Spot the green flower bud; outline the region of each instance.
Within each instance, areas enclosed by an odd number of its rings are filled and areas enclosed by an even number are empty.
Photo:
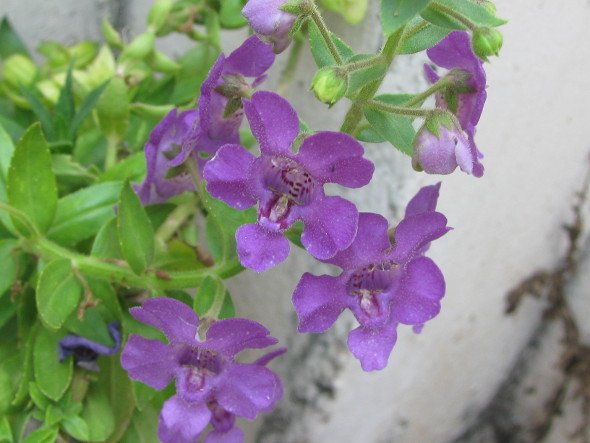
[[[472,38],[472,46],[475,54],[483,60],[488,61],[488,56],[495,55],[497,56],[502,46],[503,40],[502,34],[497,29],[486,27],[479,27],[474,30]]]
[[[105,16],[102,21],[101,26],[101,30],[107,44],[112,47],[119,49],[123,49],[123,41],[120,35],[111,24]]]
[[[13,87],[18,88],[20,84],[27,86],[31,86],[35,80],[38,74],[38,68],[31,59],[20,54],[14,54],[6,59],[3,65],[2,73],[4,78]]]
[[[69,53],[71,57],[75,60],[75,64],[76,68],[81,68],[89,64],[96,56],[98,52],[98,46],[96,42],[90,41],[83,41],[69,48]]]
[[[139,60],[143,59],[150,55],[154,48],[155,42],[155,33],[151,31],[147,32],[139,35],[126,47],[124,49],[121,56],[123,58],[129,58]]]
[[[368,0],[321,0],[320,3],[327,9],[342,15],[347,22],[354,25],[362,21],[366,14],[368,4]]]
[[[348,87],[348,78],[346,73],[336,68],[330,67],[326,67],[319,70],[313,79],[311,88],[318,99],[319,100],[332,106],[334,104],[344,96]]]
[[[158,51],[154,51],[150,59],[150,66],[156,71],[166,73],[173,73],[177,71],[182,67],[175,61],[164,54]]]
[[[153,5],[148,13],[147,22],[150,29],[157,33],[162,27],[165,23],[175,3],[171,0],[157,0]]]
[[[40,43],[37,49],[39,53],[43,55],[47,60],[48,65],[52,68],[58,70],[67,68],[69,66],[71,58],[67,48],[62,44],[50,41],[46,41],[41,43]]]

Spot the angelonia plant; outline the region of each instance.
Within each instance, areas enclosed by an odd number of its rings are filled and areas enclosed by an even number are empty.
[[[348,309],[359,323],[348,335],[348,347],[365,372],[385,369],[402,325],[411,325],[416,334],[439,313],[446,284],[440,269],[427,255],[430,244],[451,230],[437,206],[441,183],[417,189],[397,224],[376,213],[362,212],[328,183],[358,190],[372,181],[375,167],[364,150],[396,148],[408,157],[407,166],[425,174],[446,175],[458,169],[477,178],[484,174],[483,156],[476,143],[476,130],[487,96],[484,63],[500,52],[502,37],[494,4],[485,0],[380,0],[383,45],[376,54],[359,54],[327,27],[322,13],[335,11],[352,25],[364,20],[369,0],[156,0],[148,14],[146,31],[128,41],[104,18],[102,24],[103,42],[85,41],[69,46],[50,41],[41,42],[35,60],[6,18],[0,25],[0,442],[95,442],[236,443],[245,440],[237,419],[252,420],[276,407],[283,397],[282,379],[268,366],[287,352],[261,323],[237,316],[225,280],[245,270],[268,272],[288,257],[292,245],[339,270],[333,275],[305,272],[291,297],[300,333],[323,333]],[[283,95],[268,89],[266,79],[277,57],[288,58],[277,90],[284,91],[307,47],[318,65],[309,92],[326,105],[319,114],[341,100],[350,104],[339,132],[311,128]],[[382,82],[398,57],[424,51],[429,61],[423,66],[427,89],[394,94],[381,92]],[[156,40],[173,33],[185,35],[193,43],[187,52],[174,60],[157,49]],[[220,41],[225,29],[243,28],[252,30],[240,45],[222,54]]]

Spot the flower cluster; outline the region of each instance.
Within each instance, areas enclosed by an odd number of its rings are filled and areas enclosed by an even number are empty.
[[[154,128],[145,147],[147,174],[144,181],[137,189],[138,194],[144,204],[162,203],[172,196],[195,189],[190,174],[181,166],[186,162],[195,162],[201,170],[209,158],[225,143],[239,143],[239,129],[244,115],[241,98],[250,94],[250,90],[263,82],[266,72],[275,61],[271,46],[252,36],[227,57],[220,55],[202,86],[197,109],[179,113],[175,108]],[[252,82],[247,82],[245,78],[252,78]]]
[[[131,334],[121,356],[122,365],[132,378],[159,390],[165,388],[172,380],[176,380],[176,394],[165,402],[159,419],[158,436],[164,443],[193,443],[210,423],[213,429],[206,438],[207,443],[243,440],[243,432],[234,426],[236,416],[252,420],[261,412],[270,410],[282,397],[282,386],[279,378],[265,366],[270,360],[285,351],[280,350],[266,355],[254,363],[238,363],[235,358],[242,351],[248,349],[261,349],[277,343],[265,328],[254,321],[236,318],[217,321],[208,328],[205,339],[201,341],[198,336],[199,319],[192,309],[177,300],[162,297],[148,300],[140,307],[133,308],[129,311],[137,320],[161,330],[168,339],[169,344]]]
[[[432,260],[423,256],[431,242],[448,232],[445,216],[435,211],[440,185],[423,187],[407,206],[405,217],[393,231],[394,245],[390,242],[387,220],[380,215],[369,213],[360,213],[358,232],[352,244],[325,262],[336,265],[343,271],[336,277],[326,275],[316,276],[305,272],[293,294],[293,304],[298,315],[300,332],[325,332],[346,308],[351,310],[361,325],[349,334],[348,345],[351,351],[360,361],[365,371],[384,369],[396,340],[396,328],[399,323],[420,326],[437,315],[440,309],[440,301],[445,291],[445,283],[441,272]]]

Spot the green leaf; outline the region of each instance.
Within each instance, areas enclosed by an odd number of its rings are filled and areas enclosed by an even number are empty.
[[[3,115],[0,115],[0,126],[3,126],[5,130],[12,140],[16,140],[20,139],[24,132],[24,129],[20,125],[20,124],[7,117]]]
[[[303,232],[304,224],[299,220],[293,224],[290,229],[285,232],[287,239],[300,248],[304,249],[304,248],[301,242],[301,236]]]
[[[15,31],[9,21],[5,16],[0,23],[0,59],[5,59],[11,55],[16,54],[24,55],[30,57],[29,51],[27,50],[26,46]]]
[[[98,383],[95,383],[90,386],[88,394],[86,398],[84,410],[81,415],[88,425],[89,429],[89,437],[87,441],[92,442],[103,442],[112,434],[115,429],[115,416],[107,395],[105,392],[105,387]]]
[[[368,84],[378,80],[384,77],[387,71],[387,65],[384,63],[378,63],[367,68],[354,71],[349,74],[348,79],[348,87],[346,93],[346,97],[353,97],[357,92]],[[348,63],[350,63],[373,57],[370,55],[358,55],[351,58]]]
[[[39,314],[45,325],[50,328],[56,330],[60,328],[69,316],[77,307],[82,295],[82,286],[76,277],[72,272],[70,260],[65,259],[56,259],[48,264],[42,271],[37,284],[36,294],[36,298]]]
[[[48,139],[52,141],[56,139],[56,135],[52,119],[49,111],[36,95],[28,89],[22,84],[20,88],[22,94],[30,105],[33,112],[39,120]]]
[[[50,401],[48,399],[41,391],[38,387],[36,383],[31,381],[29,384],[29,394],[35,405],[39,410],[44,410],[50,405]]]
[[[34,431],[30,434],[24,439],[23,443],[55,443],[57,440],[59,429],[56,425],[51,427],[42,427]]]
[[[221,24],[224,28],[238,28],[246,25],[247,21],[242,14],[241,11],[244,6],[244,2],[241,0],[224,0],[221,4],[219,15],[220,20]]]
[[[411,156],[413,152],[413,143],[415,136],[415,131],[412,124],[412,117],[396,115],[373,109],[365,106],[363,109],[365,117],[376,133],[382,137],[403,153]],[[374,98],[392,105],[399,105],[411,98],[411,95],[399,94],[401,95],[385,94]]]
[[[121,193],[119,207],[119,213],[117,219],[117,229],[122,255],[136,274],[140,274],[151,264],[154,254],[154,231],[146,212],[141,203],[138,197],[132,189],[127,181],[123,186]]]
[[[99,101],[101,95],[108,85],[108,80],[101,85],[94,89],[85,97],[76,113],[73,118],[71,122],[69,133],[69,138],[73,140],[74,139],[79,128],[84,121],[90,114]]]
[[[52,154],[52,169],[55,175],[59,179],[58,181],[68,181],[78,182],[82,184],[87,184],[93,181],[97,178],[96,175],[88,171],[88,169],[83,166],[75,160],[74,160],[72,156],[68,154]]]
[[[100,366],[100,383],[107,387],[107,394],[114,417],[114,429],[107,441],[114,443],[120,440],[131,420],[135,409],[135,398],[133,392],[132,383],[126,371],[123,370],[117,358],[106,358]]]
[[[40,125],[37,123],[30,127],[17,145],[9,168],[7,184],[8,198],[11,205],[25,213],[36,226],[43,232],[47,230],[54,219],[58,200],[56,181],[52,169],[52,162],[47,144],[42,134]],[[15,226],[22,232],[28,231],[17,221],[13,219]]]
[[[119,259],[123,257],[122,254],[117,231],[117,218],[113,218],[105,223],[102,228],[98,232],[92,247],[91,254],[96,257],[103,258]]]
[[[10,319],[14,317],[16,310],[15,303],[10,300],[10,292],[6,290],[0,297],[0,306],[2,306],[2,309],[0,309],[0,328],[2,328]]]
[[[0,295],[12,286],[17,276],[17,253],[13,252],[17,244],[16,240],[7,239],[5,240],[0,240],[0,263],[2,263],[2,269],[0,273]],[[3,304],[1,309],[8,309],[8,306]],[[0,313],[0,318],[2,317],[2,313]],[[0,327],[2,324],[0,321]]]
[[[70,131],[69,130],[74,113],[74,101],[72,81],[72,67],[71,64],[66,74],[66,78],[65,83],[61,90],[55,109],[55,115],[54,120],[58,139],[64,139],[68,137]]]
[[[207,243],[209,251],[213,257],[214,261],[217,262],[225,261],[231,253],[233,247],[235,247],[235,242],[232,242],[231,237],[224,232],[220,221],[215,215],[209,215],[206,220],[205,230]]]
[[[63,362],[59,362],[57,353],[59,340],[64,336],[60,334],[53,333],[44,328],[39,328],[35,341],[33,355],[33,362],[35,379],[38,387],[44,395],[52,400],[57,401],[62,397],[68,388],[71,382],[73,374],[73,358],[68,358]]]
[[[137,152],[119,162],[104,173],[99,178],[99,182],[116,181],[121,181],[128,180],[132,182],[138,181],[142,179],[146,172],[146,167],[145,152]]]
[[[8,201],[7,191],[6,190],[8,173],[10,162],[14,152],[14,145],[9,135],[4,129],[2,125],[0,125],[0,202],[7,203]],[[8,230],[13,231],[14,229],[9,215],[5,212],[1,210],[0,215],[0,221]]]
[[[28,332],[24,347],[21,353],[23,356],[22,373],[20,378],[18,381],[15,394],[11,406],[19,406],[28,398],[29,390],[29,383],[33,377],[33,360],[35,339],[37,336],[37,332],[39,328],[39,323],[35,322],[32,328]]]
[[[413,33],[404,35],[404,40],[400,50],[400,54],[411,54],[423,51],[434,46],[448,34],[451,30],[440,27],[427,22],[420,17],[416,17],[409,23],[408,30]]]
[[[193,308],[200,317],[209,314],[215,315],[220,319],[229,318],[235,316],[235,309],[231,297],[222,280],[216,277],[207,276],[199,288],[193,302]]]
[[[479,26],[497,27],[508,22],[497,17],[484,6],[471,0],[436,0],[431,3],[428,8],[422,11],[421,16],[426,20],[437,26],[453,30],[455,29],[462,30],[468,29],[465,25],[454,18],[436,9],[436,3],[451,9],[455,12],[462,15],[472,22]]]
[[[75,415],[67,416],[62,420],[61,424],[64,430],[72,437],[77,440],[82,441],[87,441],[90,437],[90,431],[87,423],[82,417]]]
[[[12,380],[10,375],[6,369],[0,363],[0,417],[5,414],[8,409],[9,409],[13,394],[13,389]]]
[[[64,326],[68,331],[72,333],[109,347],[114,345],[113,340],[108,331],[107,324],[101,316],[98,308],[93,307],[85,310],[83,319],[81,320],[74,315],[69,317]]]
[[[426,7],[431,0],[381,0],[381,20],[384,34],[388,36],[392,34],[403,26]]]
[[[158,420],[159,412],[152,407],[148,407],[141,411],[141,413],[137,412],[134,415],[129,426],[121,440],[121,443],[158,443],[157,432]]]
[[[182,68],[174,74],[176,80],[170,102],[175,105],[180,105],[195,101],[200,96],[200,87],[207,76],[210,69],[217,58],[219,51],[215,49],[210,44],[201,44],[190,50],[178,60]]]
[[[117,295],[111,284],[105,281],[88,278],[87,281],[95,298],[101,301],[101,306],[105,307],[110,315],[106,314],[107,321],[116,320],[121,322],[123,318],[123,312]]]
[[[54,222],[48,233],[49,237],[57,242],[67,246],[75,244],[80,241],[96,235],[103,225],[114,216],[114,208],[117,203],[121,190],[121,182],[106,182],[87,187],[61,198],[58,203]]]
[[[10,424],[8,420],[8,416],[5,415],[0,418],[0,443],[13,443],[14,441],[12,434],[12,430]]]
[[[309,31],[309,39],[311,52],[317,66],[320,68],[337,64],[326,45],[318,26],[312,21],[308,21]],[[344,62],[346,62],[354,56],[354,51],[338,37],[334,33],[330,33],[332,40],[337,50]]]

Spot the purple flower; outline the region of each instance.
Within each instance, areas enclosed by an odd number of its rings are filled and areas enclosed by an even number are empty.
[[[416,137],[414,144],[414,151],[412,159],[413,167],[417,170],[422,170],[430,174],[450,174],[459,166],[465,173],[472,174],[474,166],[472,154],[467,136],[460,128],[452,123],[450,129],[444,125],[440,125],[436,131],[438,135],[434,134],[427,125],[423,126]]]
[[[483,66],[483,62],[473,52],[471,45],[469,33],[455,30],[433,47],[427,50],[427,54],[431,61],[441,67],[452,70],[450,74],[454,76],[456,85],[446,89],[444,93],[437,93],[435,97],[437,106],[451,111],[456,115],[462,128],[468,136],[472,167],[468,168],[474,176],[479,177],[483,175],[484,169],[479,160],[482,156],[475,144],[474,139],[477,124],[480,118],[487,95],[486,90],[486,76]],[[438,81],[439,77],[429,65],[425,65],[426,76],[431,83]],[[467,172],[464,167],[460,168]]]
[[[58,357],[60,362],[64,361],[68,356],[73,355],[74,360],[77,365],[91,371],[98,371],[97,359],[99,355],[113,355],[119,351],[121,344],[121,332],[119,322],[114,322],[107,325],[108,330],[114,342],[113,346],[108,346],[98,343],[86,338],[75,335],[68,335],[61,339],[58,344]]]
[[[234,208],[242,210],[258,204],[258,223],[241,226],[236,233],[238,256],[242,264],[258,272],[262,272],[285,260],[289,253],[289,243],[283,234],[296,220],[303,220],[304,226],[301,241],[310,254],[319,259],[327,259],[349,246],[357,232],[358,212],[354,204],[340,197],[324,195],[324,183],[335,183],[352,188],[364,186],[370,181],[374,168],[371,162],[363,158],[364,150],[358,142],[347,134],[334,132],[319,132],[304,139],[298,152],[294,153],[291,147],[299,133],[299,121],[294,110],[286,100],[274,93],[261,91],[254,94],[251,100],[245,102],[245,111],[252,130],[260,145],[261,157],[255,157],[239,145],[227,145],[222,147],[204,169],[204,178],[208,181],[207,188],[211,194]]]
[[[275,53],[280,53],[286,49],[290,43],[289,32],[296,19],[296,16],[287,12],[281,10],[280,7],[288,1],[286,0],[249,0],[242,10],[243,15],[244,15],[257,35],[266,42],[272,43]]]
[[[162,203],[173,196],[184,192],[194,190],[194,185],[189,173],[183,167],[183,163],[187,161],[196,162],[200,170],[222,145],[229,143],[239,143],[239,129],[244,115],[241,97],[250,93],[251,88],[258,86],[265,78],[265,73],[273,63],[275,57],[270,45],[263,42],[255,36],[251,36],[237,49],[227,57],[221,54],[202,85],[197,110],[191,110],[179,113],[174,109],[155,127],[145,147],[147,166],[147,173],[144,181],[137,189],[138,194],[144,204]],[[245,78],[250,78],[253,82],[248,82]]]
[[[176,378],[176,394],[165,402],[160,415],[158,437],[165,443],[193,443],[210,422],[214,430],[207,436],[206,443],[238,442],[243,440],[242,432],[233,426],[236,416],[252,420],[258,413],[268,411],[282,398],[282,386],[278,377],[264,365],[280,351],[276,351],[253,363],[248,364],[235,362],[236,355],[246,349],[259,349],[267,347],[277,342],[262,325],[250,320],[235,318],[214,322],[208,329],[204,341],[198,338],[199,319],[192,309],[177,300],[162,297],[147,300],[142,307],[131,308],[130,312],[137,320],[160,329],[168,338],[169,344],[131,334],[122,354],[121,363],[130,376],[160,391]]]
[[[298,331],[319,333],[327,330],[347,307],[351,310],[360,324],[358,328],[351,331],[348,338],[349,349],[360,361],[364,371],[377,370],[385,367],[396,340],[396,328],[399,323],[420,326],[438,314],[445,289],[444,278],[435,263],[424,255],[431,242],[445,234],[448,230],[445,216],[435,211],[440,185],[423,187],[407,206],[405,217],[395,229],[393,247],[388,236],[388,223],[382,216],[369,213],[360,213],[358,234],[350,247],[325,262],[342,267],[342,273],[337,277],[325,275],[317,276],[307,273],[303,275],[293,295],[293,303],[299,319]]]

